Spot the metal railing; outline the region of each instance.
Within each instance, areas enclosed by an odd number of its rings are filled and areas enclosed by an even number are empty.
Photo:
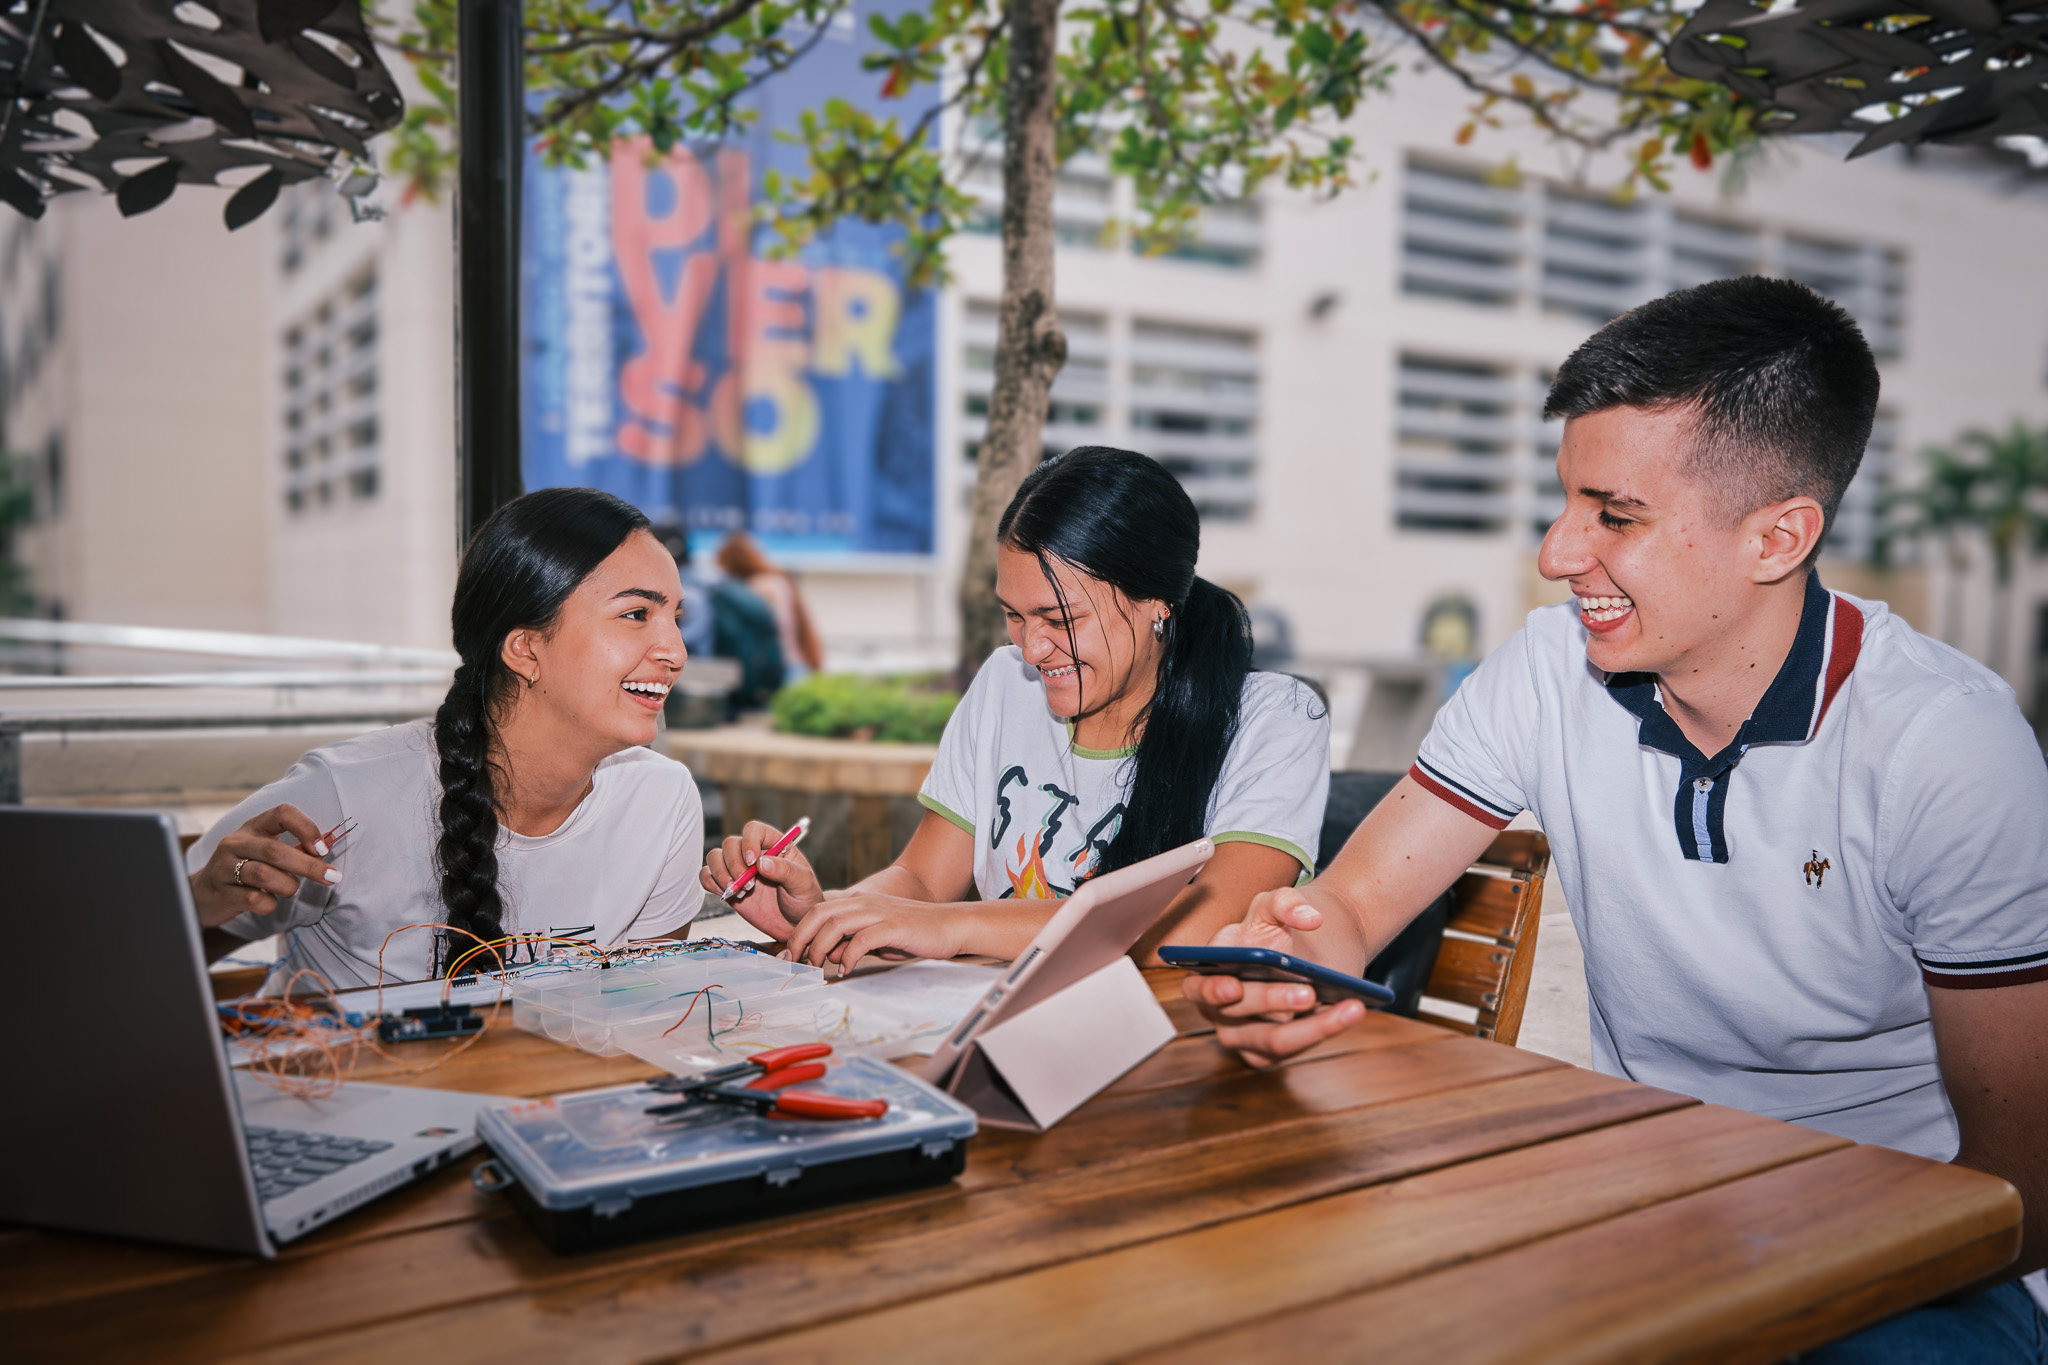
[[[242,661],[270,666],[164,671],[130,667],[86,672],[39,671],[0,673],[0,701],[14,701],[0,712],[0,805],[21,802],[23,735],[376,726],[400,723],[432,713],[459,659],[452,651],[234,632],[0,618],[0,642],[49,647],[50,653],[30,666],[53,671],[70,664],[70,650],[134,652]],[[102,694],[138,689],[175,698],[172,707],[101,705],[89,709],[69,699],[74,693]],[[221,691],[242,694],[263,689],[277,694],[281,705],[271,708],[195,695]],[[295,699],[324,690],[329,695],[301,703]]]
[[[460,662],[455,652],[330,640],[233,632],[0,618],[0,641],[284,662],[352,664],[355,670],[303,671],[272,670],[169,674],[125,674],[120,682],[102,675],[18,674],[0,676],[0,687],[217,686],[240,687],[295,687],[349,685],[406,685],[443,682]]]

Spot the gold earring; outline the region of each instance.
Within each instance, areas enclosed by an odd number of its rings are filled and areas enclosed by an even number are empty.
[[[538,675],[523,677],[527,687],[530,690],[536,686],[538,681]]]

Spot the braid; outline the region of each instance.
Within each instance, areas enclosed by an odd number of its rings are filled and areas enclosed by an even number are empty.
[[[499,828],[494,797],[495,768],[491,758],[491,732],[483,679],[478,668],[466,663],[457,671],[450,689],[435,718],[435,733],[442,793],[439,811],[441,830],[437,849],[441,875],[441,898],[447,909],[447,923],[490,942],[503,936],[503,905],[498,886],[497,836]]]
[[[441,789],[436,857],[447,926],[492,942],[504,936],[505,904],[499,888],[497,786],[509,780],[495,760],[497,729],[517,684],[500,653],[510,632],[521,629],[549,631],[575,587],[634,533],[648,530],[647,517],[615,496],[589,488],[551,488],[520,496],[494,512],[465,549],[458,572],[451,616],[452,642],[462,662],[434,719]]]

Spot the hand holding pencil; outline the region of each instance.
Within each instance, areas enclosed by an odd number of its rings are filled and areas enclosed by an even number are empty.
[[[815,872],[796,845],[810,825],[808,816],[786,831],[760,822],[751,822],[710,851],[699,877],[702,887],[732,904],[747,922],[780,942],[787,941],[806,914],[824,898]]]

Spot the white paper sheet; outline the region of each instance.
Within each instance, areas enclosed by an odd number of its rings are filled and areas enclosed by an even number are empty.
[[[897,1014],[930,1020],[935,1026],[947,1027],[965,1016],[1003,972],[1004,967],[937,961],[916,961],[882,971],[866,973],[834,984],[831,989],[853,993]]]

